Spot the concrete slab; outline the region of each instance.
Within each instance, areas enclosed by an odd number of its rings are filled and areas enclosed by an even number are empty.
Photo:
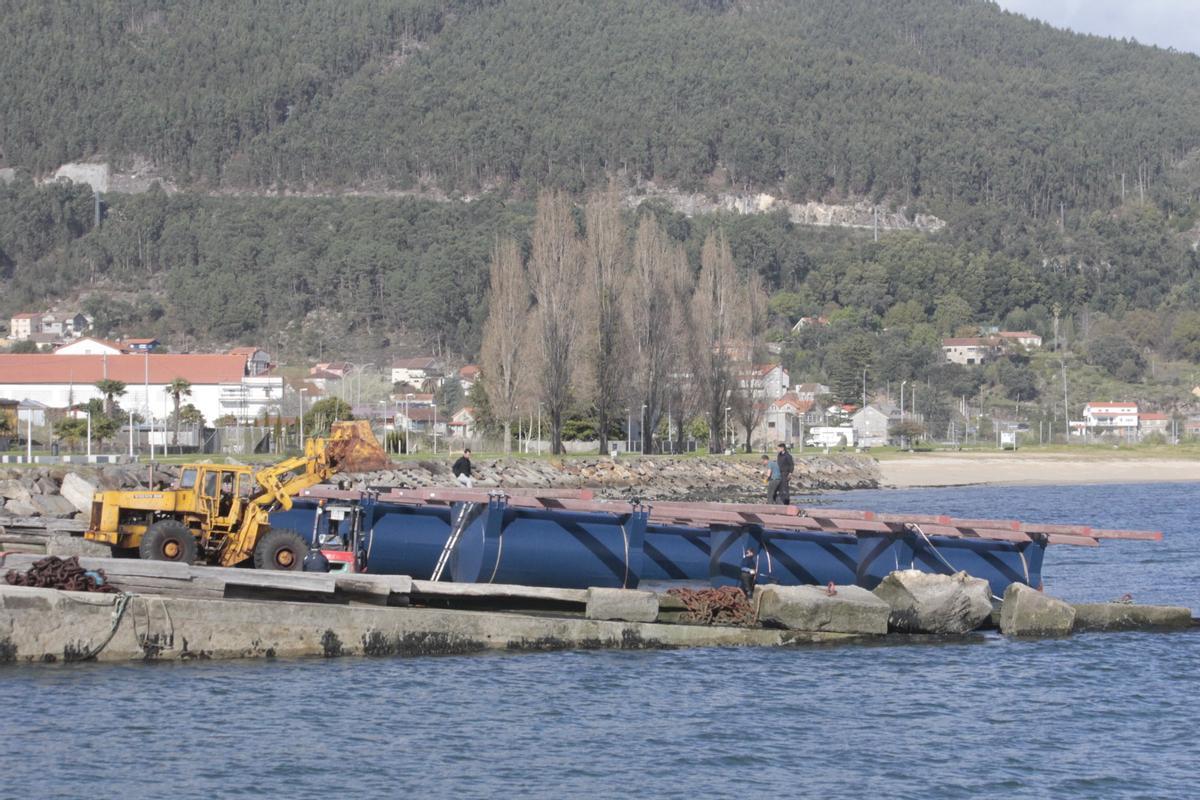
[[[1076,613],[1073,628],[1076,632],[1085,631],[1157,630],[1174,629],[1189,629],[1192,625],[1192,612],[1186,607],[1126,604],[1127,603],[1099,603],[1095,604],[1072,604]]]
[[[836,594],[830,595],[825,587],[768,585],[756,587],[754,599],[759,619],[764,625],[775,625],[793,630],[814,631],[827,631],[858,634],[884,634],[888,632],[889,605],[866,589],[856,586],[836,586]]]
[[[611,588],[588,588],[585,616],[589,619],[608,620],[621,620],[635,622],[654,622],[657,618],[659,610],[659,598],[654,592]]]
[[[499,649],[518,651],[615,648],[630,649],[706,646],[777,646],[845,640],[851,637],[830,633],[621,622],[457,610],[355,606],[279,602],[266,603],[139,595],[100,595],[0,586],[0,662],[47,662],[88,658],[101,661],[180,660],[199,658],[252,658],[294,656],[374,656],[454,654]]]
[[[1072,633],[1076,613],[1075,609],[1063,601],[1021,583],[1011,583],[1005,591],[1001,611],[1000,627],[1003,634],[1015,636],[1063,636]]]

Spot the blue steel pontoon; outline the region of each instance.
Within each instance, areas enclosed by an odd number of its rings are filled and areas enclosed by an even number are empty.
[[[744,563],[753,563],[758,583],[859,585],[871,589],[893,570],[910,569],[946,574],[962,571],[987,580],[998,597],[1013,581],[1039,588],[1045,548],[1051,543],[1096,546],[1102,538],[1161,539],[1160,532],[1106,531],[1078,525],[1036,525],[1007,520],[971,520],[932,515],[899,515],[837,509],[752,504],[596,501],[586,492],[503,493],[460,489],[392,490],[386,493],[356,492],[317,487],[296,498],[292,509],[271,514],[271,526],[295,529],[319,547],[321,511],[330,504],[349,504],[359,510],[362,535],[356,538],[356,560],[361,571],[474,583],[499,583],[568,588],[606,587],[635,589],[642,581],[700,581],[716,586],[737,584]]]

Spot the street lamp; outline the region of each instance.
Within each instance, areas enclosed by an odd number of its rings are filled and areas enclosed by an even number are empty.
[[[436,456],[437,450],[437,407],[436,402],[431,403],[433,411],[432,434],[433,452]]]
[[[632,422],[631,409],[627,407],[627,446],[626,451],[631,453],[632,447]]]
[[[384,442],[384,451],[390,453],[387,426],[387,401],[382,399],[378,402],[381,408],[381,423]]]
[[[641,407],[641,426],[640,424],[641,451],[644,455],[646,452],[646,443],[647,439],[646,430],[646,414],[647,404],[643,403]]]
[[[724,434],[724,442],[727,452],[731,444],[731,438],[729,424],[729,414],[731,410],[731,407],[725,407]]]
[[[404,400],[405,428],[405,454],[411,454],[410,443],[411,419],[409,415],[409,401],[415,396],[411,393],[407,393]]]
[[[905,417],[904,392],[907,381],[906,379],[901,382],[900,395],[900,413],[901,421],[903,421]]]
[[[674,455],[673,427],[672,412],[672,406],[673,396],[668,396],[668,447],[670,452]]]

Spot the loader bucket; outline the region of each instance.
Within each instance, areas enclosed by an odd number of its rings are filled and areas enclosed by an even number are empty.
[[[331,465],[340,472],[364,472],[383,469],[389,466],[390,460],[373,433],[369,421],[363,420],[337,422],[332,425],[327,447],[327,453]]]

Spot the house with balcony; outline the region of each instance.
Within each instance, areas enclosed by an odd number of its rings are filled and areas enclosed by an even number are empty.
[[[1092,435],[1114,435],[1130,439],[1136,438],[1139,430],[1139,408],[1136,402],[1090,402],[1085,405],[1081,422],[1085,433]]]

